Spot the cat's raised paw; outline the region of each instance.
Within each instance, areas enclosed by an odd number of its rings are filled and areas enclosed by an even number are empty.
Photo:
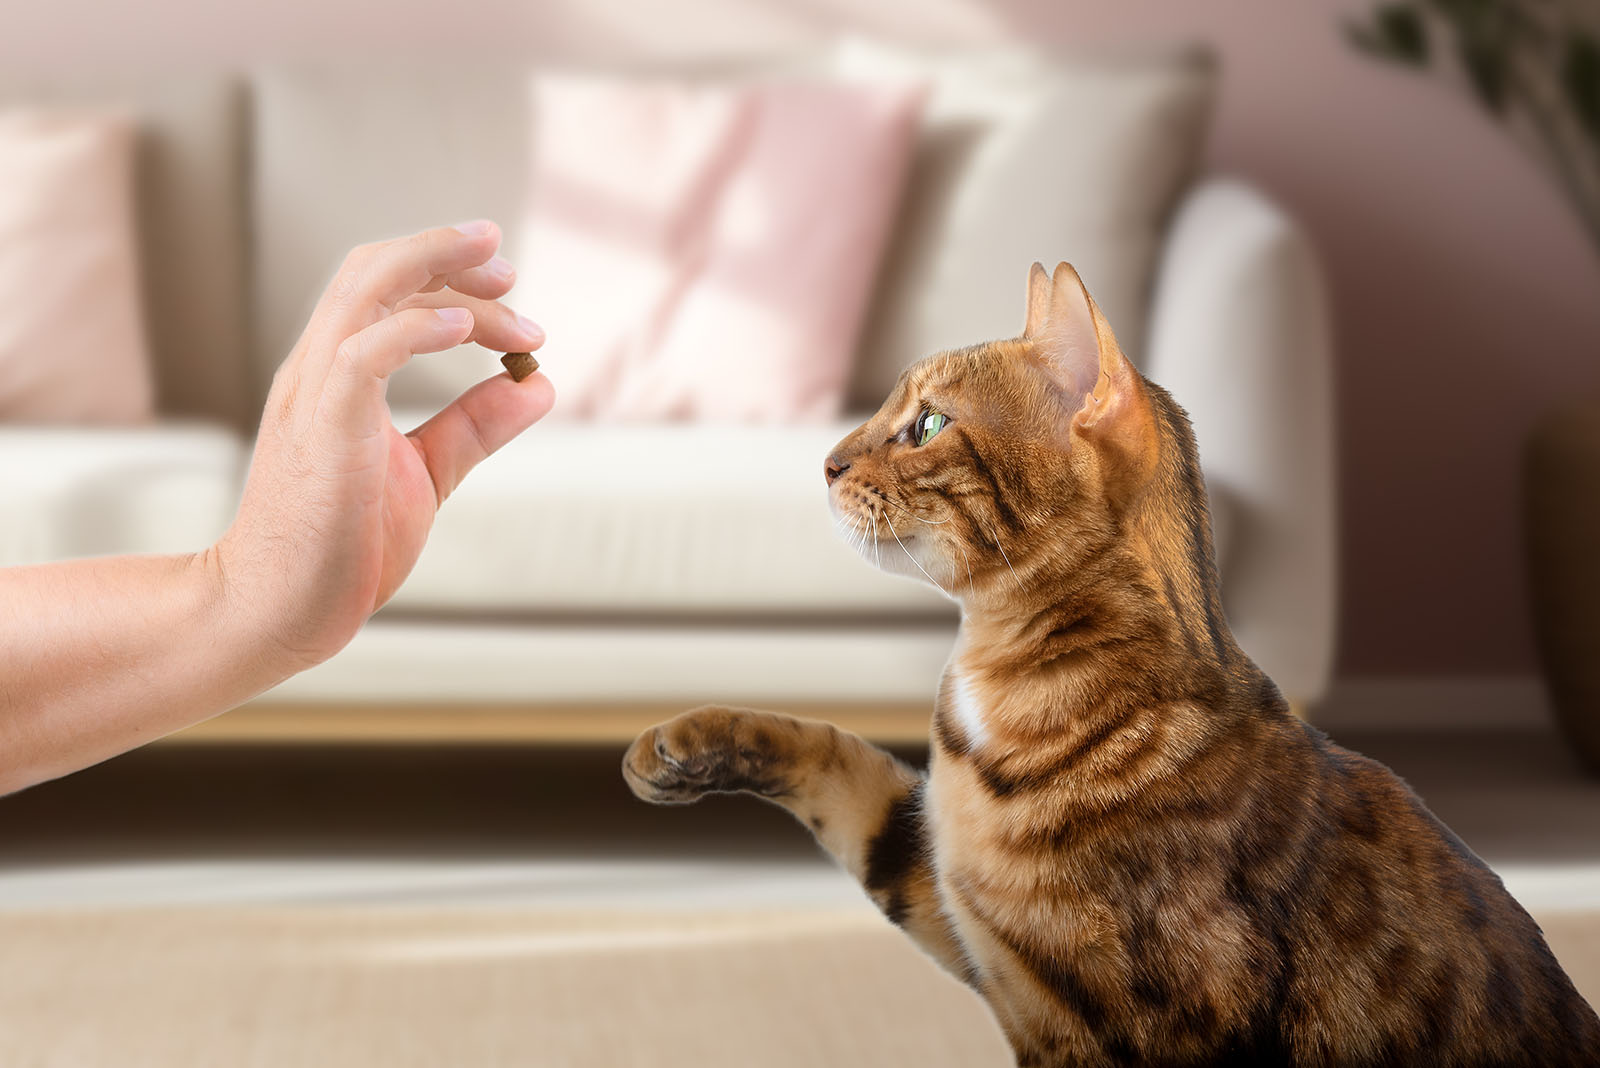
[[[688,804],[707,793],[746,791],[773,798],[787,790],[782,757],[772,729],[761,720],[774,718],[769,714],[707,705],[644,731],[632,744],[623,760],[623,776],[636,797],[657,804]]]

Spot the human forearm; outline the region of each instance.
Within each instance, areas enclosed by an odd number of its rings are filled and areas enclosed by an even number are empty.
[[[234,523],[214,547],[198,555],[107,558],[0,571],[0,794],[79,769],[229,709],[288,676],[336,654],[398,587],[418,559],[438,507],[473,466],[546,413],[555,399],[548,380],[536,373],[519,382],[504,374],[479,383],[408,434],[394,427],[385,398],[386,378],[416,355],[447,351],[468,340],[498,351],[529,351],[544,341],[541,329],[498,302],[515,280],[511,265],[495,255],[500,231],[482,220],[356,248],[347,258],[270,388],[248,476]]]
[[[212,552],[189,555],[98,558],[0,571],[0,793],[11,792],[92,764],[233,707],[283,679],[295,669],[285,652],[262,640],[255,626],[229,597]]]

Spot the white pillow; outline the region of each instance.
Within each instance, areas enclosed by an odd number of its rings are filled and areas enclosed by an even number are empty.
[[[1198,165],[1214,89],[1213,67],[1202,53],[1185,52],[1162,58],[1099,61],[1049,58],[1022,51],[916,53],[861,40],[846,40],[836,48],[830,68],[839,78],[916,83],[930,87],[908,189],[882,270],[877,298],[864,333],[852,398],[859,406],[876,407],[905,366],[932,352],[1021,333],[1027,268],[1033,261],[1074,263],[1132,359],[1139,360],[1158,253],[1170,212]]]
[[[133,206],[133,159],[135,132],[132,122],[122,117],[28,109],[0,110],[0,420],[33,423],[134,423],[151,417],[153,389],[141,307]]]

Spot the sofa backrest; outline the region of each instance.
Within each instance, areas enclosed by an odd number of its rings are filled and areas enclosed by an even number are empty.
[[[855,409],[874,407],[906,365],[928,352],[1019,332],[1026,270],[1031,261],[1074,260],[1132,354],[1139,353],[1159,246],[1171,207],[1197,167],[1215,82],[1211,64],[1193,51],[1126,61],[1050,61],[1014,53],[923,55],[847,41],[824,57],[790,61],[784,70],[854,78],[900,78],[928,83],[932,92],[908,187],[862,335],[849,403]],[[507,228],[507,254],[514,260],[532,134],[527,70],[501,67],[436,73],[394,69],[272,71],[254,82],[255,355],[257,380],[264,380],[295,337],[319,288],[349,246],[457,218],[493,216]],[[490,354],[464,352],[415,362],[392,379],[391,398],[396,407],[436,406],[498,367]]]
[[[515,261],[514,243],[526,178],[530,123],[526,71],[486,66],[437,71],[381,68],[276,70],[262,73],[253,82],[254,375],[264,383],[300,332],[313,302],[346,252],[354,245],[433,226],[482,217],[497,219],[508,234],[507,255]],[[390,401],[396,407],[438,407],[467,383],[501,370],[493,356],[463,352],[415,361],[391,380]]]
[[[271,374],[292,345],[319,290],[350,246],[445,221],[488,216],[503,222],[514,261],[532,130],[525,67],[465,67],[444,72],[394,68],[269,70],[247,79],[192,77],[96,89],[0,84],[0,102],[119,103],[142,119],[137,196],[149,328],[161,411],[253,428]],[[1032,261],[1074,260],[1134,357],[1140,352],[1157,252],[1170,208],[1198,165],[1214,82],[1210,66],[1189,53],[1117,63],[1028,60],[1015,55],[921,56],[847,43],[827,56],[790,61],[784,69],[849,77],[910,77],[934,87],[912,174],[863,333],[849,404],[858,410],[875,406],[903,367],[927,352],[1018,332],[1026,266]],[[393,380],[395,407],[438,406],[470,382],[500,369],[492,355],[474,350],[415,362]]]
[[[0,106],[16,103],[127,110],[140,121],[135,179],[146,323],[155,369],[158,409],[166,414],[218,420],[240,429],[252,428],[260,413],[244,353],[247,349],[245,87],[239,78],[199,75],[120,84],[88,85],[14,81],[0,75]]]
[[[1118,58],[1051,58],[1020,51],[915,53],[862,41],[846,41],[835,50],[834,71],[847,78],[897,77],[931,86],[912,174],[861,342],[852,400],[858,408],[875,408],[903,368],[928,353],[1021,333],[1027,271],[1032,262],[1073,261],[1133,359],[1140,358],[1159,251],[1174,206],[1199,165],[1215,87],[1215,67],[1205,51],[1185,50]]]

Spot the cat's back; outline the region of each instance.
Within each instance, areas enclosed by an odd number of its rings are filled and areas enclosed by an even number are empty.
[[[1303,825],[1295,860],[1274,879],[1241,867],[1229,884],[1253,906],[1283,921],[1286,948],[1280,1010],[1289,1045],[1309,1063],[1600,1065],[1600,1022],[1560,968],[1536,924],[1486,865],[1433,815],[1408,785],[1383,764],[1333,744],[1313,729],[1292,720],[1275,726],[1281,745],[1305,753],[1313,773],[1299,809]],[[1250,855],[1269,855],[1268,842],[1246,842]]]

